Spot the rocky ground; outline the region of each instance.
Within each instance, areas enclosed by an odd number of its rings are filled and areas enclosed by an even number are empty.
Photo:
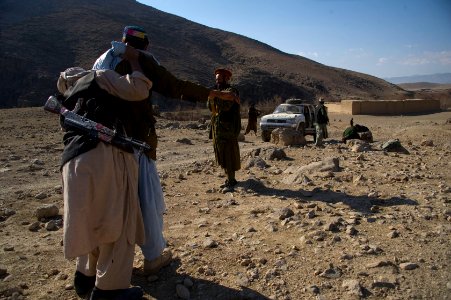
[[[175,256],[174,261],[156,276],[145,277],[133,275],[133,284],[142,286],[146,292],[145,299],[382,299],[451,299],[451,293],[451,171],[451,111],[413,116],[354,116],[354,122],[370,127],[375,139],[373,144],[356,146],[339,143],[341,133],[348,124],[350,116],[331,114],[330,137],[323,148],[315,148],[310,138],[306,146],[284,147],[262,142],[259,137],[249,136],[240,145],[243,169],[237,173],[239,184],[233,193],[223,193],[219,186],[225,179],[220,169],[214,165],[212,147],[204,127],[195,122],[175,122],[162,119],[158,120],[159,150],[158,166],[168,209],[165,218],[165,235]],[[74,261],[64,260],[62,253],[62,214],[63,210],[59,164],[62,146],[57,117],[38,108],[0,110],[0,299],[77,299],[73,286]],[[380,151],[381,144],[396,137],[409,153]],[[139,267],[143,259],[138,247],[134,266]]]

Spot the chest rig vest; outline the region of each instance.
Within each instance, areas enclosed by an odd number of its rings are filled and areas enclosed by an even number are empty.
[[[115,130],[119,133],[146,142],[153,149],[144,153],[155,161],[156,159],[157,136],[155,130],[155,119],[152,113],[152,107],[149,99],[138,101],[125,101],[117,97],[111,95],[99,87],[95,80],[95,73],[94,71],[80,79],[63,102],[64,106],[78,114],[86,117],[92,120],[103,124],[103,125]]]
[[[149,131],[144,125],[147,121],[143,116],[147,104],[147,100],[137,101],[126,101],[112,95],[101,89],[95,80],[95,70],[87,75],[79,79],[77,83],[69,93],[64,95],[63,105],[68,109],[73,111],[78,114],[114,130],[119,134],[132,137],[145,142]],[[83,153],[95,148],[99,141],[66,127],[67,131],[64,137],[65,148],[63,152],[62,165],[69,160]],[[125,146],[120,149],[122,149],[128,152],[133,152],[132,146]],[[157,145],[150,145],[154,148]],[[148,152],[154,152],[154,149]]]

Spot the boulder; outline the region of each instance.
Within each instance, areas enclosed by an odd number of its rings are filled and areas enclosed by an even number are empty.
[[[293,166],[288,168],[283,172],[288,175],[284,177],[282,181],[287,184],[294,184],[294,183],[298,184],[303,182],[305,174],[317,172],[336,172],[340,170],[339,163],[339,159],[335,157],[328,157],[320,161],[311,163],[305,166]]]
[[[296,145],[305,145],[306,143],[305,137],[298,131],[295,130],[290,128],[277,128],[272,131],[271,136],[271,142],[277,145],[287,146]]]

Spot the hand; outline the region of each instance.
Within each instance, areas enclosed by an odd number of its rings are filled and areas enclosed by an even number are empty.
[[[208,98],[219,98],[223,100],[232,101],[234,101],[238,103],[239,105],[240,101],[240,98],[234,93],[229,91],[225,91],[211,90]]]

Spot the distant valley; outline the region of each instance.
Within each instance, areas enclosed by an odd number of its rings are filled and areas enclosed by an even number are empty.
[[[406,76],[398,77],[392,77],[384,78],[385,80],[394,84],[413,83],[423,83],[446,84],[451,84],[451,73],[437,73],[439,74],[419,75]]]

